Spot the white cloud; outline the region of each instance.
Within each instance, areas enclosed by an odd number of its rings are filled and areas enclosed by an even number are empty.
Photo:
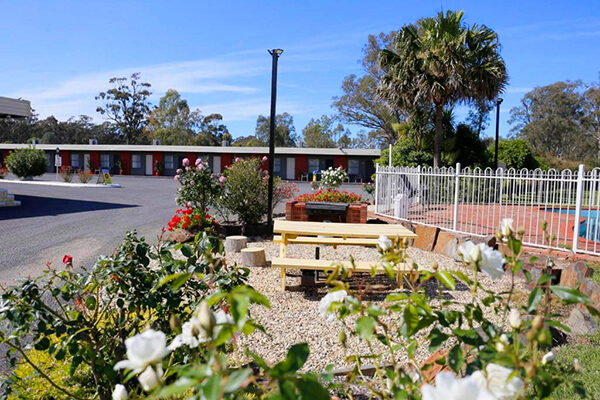
[[[505,93],[510,94],[516,94],[527,93],[534,89],[530,87],[509,87],[505,92]]]
[[[229,102],[225,102],[205,104],[195,105],[194,107],[200,109],[205,116],[211,113],[220,113],[223,117],[225,121],[237,121],[241,120],[254,119],[259,115],[268,115],[270,110],[270,98],[253,98],[244,100],[237,100]],[[278,113],[287,112],[291,114],[303,114],[309,112],[310,108],[293,102],[285,101],[277,101],[277,107]]]
[[[113,77],[127,77],[135,72],[141,72],[141,80],[152,83],[153,97],[158,97],[172,87],[183,93],[190,94],[202,94],[224,92],[242,94],[257,93],[257,88],[247,85],[236,84],[235,80],[241,78],[248,78],[269,73],[270,65],[255,57],[250,51],[242,56],[231,55],[222,59],[212,59],[177,62],[118,69],[78,75],[53,85],[34,88],[9,95],[30,100],[34,109],[43,117],[53,115],[61,119],[84,113],[91,115],[95,114],[97,103],[94,98],[98,93],[109,88],[108,80]]]

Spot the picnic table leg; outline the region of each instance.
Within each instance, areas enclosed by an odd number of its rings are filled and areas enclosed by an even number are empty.
[[[282,283],[282,290],[285,291],[286,289],[286,270],[285,268],[281,268],[281,272],[280,276]]]

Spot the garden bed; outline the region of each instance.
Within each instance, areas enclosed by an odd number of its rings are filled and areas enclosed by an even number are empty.
[[[326,221],[352,223],[367,223],[367,211],[368,205],[364,203],[348,204],[346,209],[343,215],[333,215],[327,212],[319,213],[310,213],[307,209],[307,202],[298,201],[294,200],[286,203],[286,220],[299,221],[314,221],[319,222]],[[342,204],[340,203],[329,203],[332,204]]]

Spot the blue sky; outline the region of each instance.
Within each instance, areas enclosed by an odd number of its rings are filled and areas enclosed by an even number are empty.
[[[153,85],[153,103],[169,88],[177,89],[190,104],[204,113],[221,112],[233,136],[253,134],[257,114],[268,115],[269,109],[271,59],[265,49],[278,47],[285,50],[279,65],[278,111],[292,113],[298,134],[312,117],[335,113],[331,107],[332,97],[338,95],[343,78],[352,73],[361,73],[361,50],[369,33],[387,32],[443,9],[464,9],[467,22],[487,25],[498,32],[510,78],[501,113],[501,135],[507,135],[509,111],[530,88],[562,80],[598,81],[600,69],[600,0],[570,2],[550,1],[350,1],[176,1],[20,1],[0,0],[0,78],[0,95],[29,99],[41,118],[52,114],[61,120],[84,113],[102,121],[96,111],[95,95],[106,88],[108,79],[138,71]],[[455,113],[457,121],[463,120],[467,112],[459,108]],[[493,135],[493,117],[485,135]]]

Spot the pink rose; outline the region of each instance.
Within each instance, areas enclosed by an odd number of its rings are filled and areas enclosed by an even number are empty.
[[[234,161],[236,162],[236,163],[240,161],[240,158],[238,157],[236,157]]]
[[[177,173],[178,175],[182,173],[184,171],[181,169],[177,169],[176,171],[176,175]]]
[[[224,176],[220,176],[219,179],[219,183],[223,184],[225,182],[225,178]]]
[[[262,161],[262,162],[266,162],[268,160],[267,156],[263,156]]]
[[[202,163],[202,161],[199,157],[197,160],[196,158],[195,165],[198,166]]]
[[[179,181],[180,177],[179,175],[175,175],[174,178],[174,180]]]
[[[201,163],[202,164],[200,164],[196,167],[198,167],[198,170],[202,171],[205,167],[205,165]]]
[[[189,208],[192,208],[193,204],[191,201],[188,201],[186,205],[188,209]]]
[[[191,169],[188,165],[185,169],[186,171],[190,171]]]
[[[189,166],[190,164],[190,162],[188,158],[184,158],[182,161],[183,166]]]
[[[195,185],[195,181],[193,180],[191,181],[190,182],[191,185]]]

